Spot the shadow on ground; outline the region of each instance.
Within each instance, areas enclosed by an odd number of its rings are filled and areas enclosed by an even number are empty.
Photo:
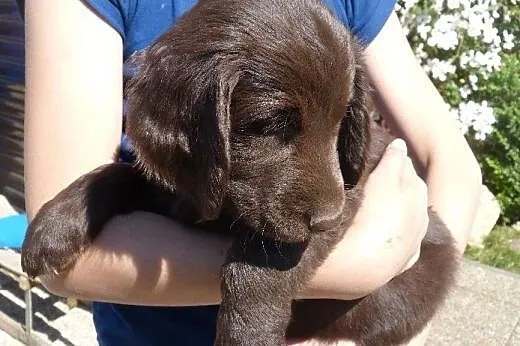
[[[59,341],[65,345],[75,346],[72,342],[63,336],[59,330],[49,324],[61,317],[65,316],[67,313],[55,305],[59,302],[66,306],[62,299],[52,295],[49,295],[43,298],[37,294],[32,294],[33,318],[33,330],[38,333],[45,335],[48,340],[52,343]],[[10,295],[0,294],[0,310],[11,319],[15,321],[21,325],[25,325],[25,303],[20,307],[20,301],[24,303],[24,292],[19,286],[17,281],[13,278],[0,271],[0,292],[10,292]],[[81,306],[77,309],[84,309]],[[12,298],[13,294],[16,298]]]

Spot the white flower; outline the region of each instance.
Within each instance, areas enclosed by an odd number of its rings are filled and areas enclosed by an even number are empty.
[[[503,50],[509,50],[516,46],[514,35],[496,25],[496,20],[511,20],[511,16],[503,0],[428,0],[417,6],[418,0],[399,0],[396,8],[407,33],[415,33],[413,51],[430,77],[442,85],[448,81],[457,86],[462,102],[458,105],[454,105],[450,112],[457,122],[462,133],[467,133],[468,129],[472,129],[476,139],[481,140],[492,132],[495,121],[493,110],[486,102],[475,102],[474,92],[488,79],[492,72],[499,70],[502,63],[501,58]],[[458,70],[468,78],[459,78]],[[460,45],[463,39],[469,36],[471,40],[465,40],[464,45]],[[515,5],[519,0],[510,0]]]
[[[475,74],[471,74],[469,77],[470,84],[473,86],[478,82],[478,78]]]
[[[514,35],[509,33],[507,30],[504,30],[503,33],[504,41],[503,48],[507,50],[512,50],[510,49],[514,48]]]
[[[442,49],[447,50],[455,48],[458,44],[457,25],[457,19],[452,15],[443,15],[438,19],[433,28],[431,34],[430,38],[428,38],[427,43],[429,46],[434,47],[436,46]]]
[[[468,25],[467,32],[468,36],[472,37],[476,37],[480,35],[482,30],[483,23],[481,18],[479,17],[473,16],[475,17],[470,17],[468,21]]]
[[[493,70],[498,71],[501,65],[502,61],[501,57],[498,51],[490,51],[492,52],[488,52],[489,58],[488,62],[487,67],[488,72],[492,72]]]
[[[493,39],[493,44],[494,48],[496,48],[500,49],[500,45],[502,41],[501,37],[497,34]]]
[[[431,60],[429,64],[428,63],[433,78],[437,79],[440,81],[445,81],[447,76],[447,74],[451,74],[455,72],[456,71],[456,67],[448,61],[442,61],[437,58],[433,58],[435,59]]]
[[[472,60],[474,60],[475,52],[474,50],[470,50],[466,52],[464,52],[462,53],[460,59],[460,67],[465,68],[469,65]]]
[[[419,0],[404,0],[404,6],[406,9],[410,9],[411,8],[418,3]]]
[[[447,0],[447,7],[450,9],[458,9],[461,3],[461,1],[459,0]]]
[[[421,39],[426,40],[427,37],[432,28],[427,24],[421,23],[423,24],[419,24],[417,28],[417,31]]]
[[[471,74],[468,79],[469,79],[470,85],[471,86],[471,90],[474,91],[478,90],[478,84],[477,86],[478,79],[477,75],[473,74]]]
[[[498,29],[495,28],[491,26],[485,26],[483,30],[483,41],[486,43],[492,43],[498,35]]]
[[[474,0],[461,0],[460,3],[461,3],[463,8],[466,9],[471,7],[472,5],[472,1]]]
[[[475,116],[476,116],[478,110],[478,106],[474,101],[470,101],[466,103],[461,103],[459,106],[458,121],[466,127],[470,127],[472,124]]]
[[[444,50],[448,50],[456,48],[458,44],[458,40],[457,33],[454,31],[452,31],[441,33],[437,32],[427,39],[427,44],[432,47],[436,46]]]
[[[459,105],[458,118],[461,127],[466,129],[470,127],[475,131],[475,138],[478,140],[483,140],[492,132],[493,128],[492,126],[496,121],[493,109],[488,105],[487,101],[483,101],[479,104],[473,101],[465,103],[464,102]]]
[[[434,6],[435,10],[439,11],[439,12],[441,11],[444,4],[444,0],[434,0]]]
[[[498,51],[494,50],[495,51],[489,51],[485,53],[479,52],[481,51],[476,52],[473,60],[469,62],[469,66],[476,67],[479,65],[485,68],[487,72],[491,72],[494,70],[498,70],[501,65],[501,58]]]
[[[427,57],[428,59],[428,55],[424,49],[424,45],[423,43],[419,43],[415,48],[414,50],[416,57],[420,59],[421,61],[426,59]]]
[[[475,135],[475,139],[479,140],[480,141],[486,140],[485,139],[488,133],[482,132],[476,132]],[[490,130],[489,133],[491,132]],[[492,131],[492,128],[491,129]]]
[[[463,99],[467,99],[468,96],[471,95],[472,91],[469,87],[465,86],[464,86],[460,88],[459,89],[460,94]]]

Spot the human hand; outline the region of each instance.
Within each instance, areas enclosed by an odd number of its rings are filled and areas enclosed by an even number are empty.
[[[359,234],[367,244],[360,250],[365,250],[367,255],[374,254],[389,261],[392,266],[387,281],[413,266],[419,257],[421,243],[426,233],[429,221],[428,212],[428,196],[426,184],[416,173],[411,160],[407,155],[407,148],[405,142],[400,139],[395,139],[387,148],[379,164],[368,178],[365,188],[365,198],[360,209],[355,218],[354,224],[364,230]]]
[[[406,144],[398,138],[388,146],[379,164],[370,175],[365,186],[363,202],[344,238],[317,272],[310,286],[311,296],[350,299],[361,297],[380,287],[413,265],[419,257],[421,242],[426,232],[429,220],[428,215],[427,185],[418,177],[407,154]]]

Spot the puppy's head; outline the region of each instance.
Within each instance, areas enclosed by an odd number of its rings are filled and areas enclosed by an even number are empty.
[[[191,200],[203,219],[215,219],[222,212],[230,214],[240,222],[278,240],[293,242],[304,241],[313,232],[326,230],[337,226],[350,200],[345,198],[344,187],[355,185],[363,169],[368,133],[368,118],[365,107],[367,89],[357,46],[349,34],[318,1],[301,1],[201,1],[147,51],[138,75],[129,83],[128,95],[129,101],[127,131],[133,142],[140,163],[144,170],[167,186]]]

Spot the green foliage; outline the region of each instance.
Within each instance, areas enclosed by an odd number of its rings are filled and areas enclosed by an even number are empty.
[[[471,259],[476,260],[482,263],[514,272],[520,273],[520,252],[511,249],[510,245],[512,240],[516,239],[520,239],[520,231],[514,229],[510,227],[496,227],[486,238],[484,241],[484,245],[482,248],[469,246],[465,253],[465,257]]]
[[[492,0],[488,1],[472,0],[398,0],[397,12],[406,31],[413,50],[446,102],[450,105],[452,113],[457,120],[478,159],[482,169],[484,182],[498,199],[502,210],[501,223],[510,224],[520,221],[520,40],[520,0]]]
[[[480,163],[483,174],[484,182],[496,196],[502,209],[501,222],[508,224],[520,221],[520,52],[504,56],[502,70],[492,74],[488,81],[481,88],[478,94],[483,99],[487,99],[495,110],[497,121],[494,126],[494,130],[485,141],[481,142],[470,140],[471,145]]]

